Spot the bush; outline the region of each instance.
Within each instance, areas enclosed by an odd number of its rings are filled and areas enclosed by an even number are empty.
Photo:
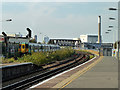
[[[53,52],[33,52],[32,55],[26,55],[26,54],[21,57],[18,58],[18,60],[14,60],[14,58],[7,59],[3,60],[3,63],[20,62],[20,63],[25,62],[32,62],[34,64],[38,65],[38,66],[48,63],[58,60],[58,61],[63,60],[66,58],[70,57],[73,53],[74,55],[74,50],[69,48],[63,48],[65,49],[61,49]]]
[[[14,58],[9,58],[11,59],[2,59],[2,63],[11,63],[15,62]]]
[[[33,55],[25,55],[22,57],[17,59],[19,60],[16,61],[21,62],[31,62],[39,66],[43,64],[49,63],[57,60],[60,61],[58,60],[62,60],[69,57],[70,56],[74,53],[74,52],[75,51],[69,48],[63,48],[65,49],[61,49],[53,52],[35,52],[31,54]]]
[[[90,59],[94,58],[94,55],[90,55]]]

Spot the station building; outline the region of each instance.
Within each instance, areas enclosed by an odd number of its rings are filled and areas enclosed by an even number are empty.
[[[86,34],[88,35],[80,35],[81,42],[84,43],[84,42],[87,43],[97,43],[98,41],[98,35],[90,35]]]
[[[96,42],[98,42],[98,35],[87,34],[85,35],[80,35],[81,44],[81,48],[84,49],[95,49],[100,47],[100,44]]]
[[[23,42],[28,43],[31,37],[31,33],[32,31],[28,28],[26,28],[28,32],[28,34],[27,35],[23,37],[21,33],[20,35],[20,31],[18,34],[7,34],[4,32],[1,33],[4,35],[0,35],[0,42],[5,42],[6,44],[11,43],[22,43]]]
[[[11,36],[7,36],[7,43],[20,43],[24,42],[28,43],[30,39],[25,37],[17,37]],[[0,35],[0,42],[4,42],[5,41],[5,37],[2,35]]]
[[[50,38],[49,42],[47,43],[52,44],[56,44],[60,46],[66,46],[79,47],[81,43],[81,42],[80,38]]]

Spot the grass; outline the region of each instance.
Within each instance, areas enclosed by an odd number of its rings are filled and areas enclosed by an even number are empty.
[[[14,63],[18,62],[21,63],[28,62],[32,62],[32,63],[37,65],[38,66],[48,63],[53,62],[57,60],[58,61],[63,60],[69,57],[74,54],[75,54],[75,51],[73,49],[69,48],[65,48],[52,52],[33,52],[32,55],[27,54],[26,56],[26,54],[21,57],[20,57],[16,60],[13,58],[6,59],[4,58],[2,59],[2,63]],[[91,52],[84,50],[79,50],[77,51],[89,53]],[[90,55],[90,59],[91,59],[95,56],[92,55]]]
[[[32,62],[34,64],[38,65],[38,66],[48,63],[58,60],[58,61],[63,60],[66,58],[70,57],[73,53],[74,54],[75,51],[73,49],[69,48],[63,48],[65,49],[61,49],[53,52],[33,52],[32,55],[25,55],[20,58],[17,59],[19,60],[14,60],[14,58],[7,59],[3,59],[3,62],[1,63],[7,63],[20,62],[20,63],[25,62]]]
[[[17,62],[13,59],[15,58],[10,58],[8,59],[2,58],[2,62],[0,63],[10,63]]]
[[[94,58],[94,55],[90,55],[90,59]]]
[[[77,51],[89,53],[91,54],[92,53],[86,50],[79,50]]]
[[[92,54],[92,52],[85,50],[77,50],[81,52],[85,52],[91,54]],[[91,60],[93,57],[94,59],[94,55],[89,55]]]

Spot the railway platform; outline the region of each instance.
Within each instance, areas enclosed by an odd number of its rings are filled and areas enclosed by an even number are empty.
[[[83,74],[79,76],[81,77],[76,77],[76,79],[72,80],[71,83],[69,82],[61,88],[118,88],[118,62],[115,58],[109,57],[105,56],[107,57],[104,57],[100,60],[98,64],[96,63],[92,65],[95,65],[93,68],[91,64],[90,68],[92,69],[88,69],[86,70],[88,71]]]
[[[12,65],[22,64],[18,62],[19,63],[15,62],[17,63],[10,63],[0,64],[0,67]]]
[[[108,56],[100,56],[102,57],[98,57],[87,62],[86,63],[71,69],[71,70],[66,71],[58,75],[53,77],[48,80],[46,80],[36,85],[31,87],[31,89],[36,88],[61,88],[59,89],[68,88],[80,88],[78,89],[83,88],[109,88],[109,90],[113,89],[113,90],[117,90],[118,86],[118,60],[112,57]],[[117,89],[114,89],[115,87]]]

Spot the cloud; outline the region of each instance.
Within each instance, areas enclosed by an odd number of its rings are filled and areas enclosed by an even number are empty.
[[[4,2],[119,2],[119,0],[1,0]]]
[[[26,11],[19,13],[20,14],[13,12],[8,12],[3,13],[3,18],[12,18],[13,20],[12,22],[4,23],[3,24],[3,30],[7,32],[11,32],[15,33],[16,32],[20,32],[25,35],[27,34],[26,30],[24,30],[28,27],[32,29],[33,33],[33,35],[38,35],[38,40],[42,41],[42,38],[40,34],[40,31],[43,35],[42,36],[46,35],[50,37],[51,38],[56,38],[54,37],[63,38],[73,38],[78,37],[82,34],[97,34],[98,30],[98,23],[97,21],[98,15],[93,13],[94,14],[86,14],[68,13],[63,17],[56,17],[56,11],[58,11],[58,8],[56,6],[52,7],[52,4],[43,5],[39,5],[39,3],[26,3],[24,6],[27,8]],[[103,13],[103,20],[104,22],[102,23],[104,27],[103,29],[105,29],[105,27],[108,22],[105,18],[109,18],[107,16],[108,13]],[[64,14],[63,12],[60,12],[60,16]],[[62,3],[58,5],[60,6],[60,8],[62,7]],[[65,6],[64,3],[63,6]],[[65,10],[64,11],[65,13]]]
[[[95,16],[91,16],[85,17],[87,16],[82,16],[78,15],[70,14],[67,16],[63,18],[59,18],[53,17],[51,14],[55,11],[53,10],[57,10],[54,8],[44,8],[40,10],[35,10],[31,12],[31,10],[29,10],[29,12],[14,15],[13,20],[13,22],[11,23],[6,23],[4,24],[5,28],[5,30],[10,32],[11,31],[16,32],[16,30],[21,32],[25,32],[25,28],[28,27],[30,27],[33,31],[34,35],[36,34],[40,35],[37,33],[41,32],[48,35],[48,36],[53,37],[79,37],[80,33],[81,34],[96,33],[97,32],[97,17]],[[6,17],[11,16],[14,14],[8,15],[7,13]],[[95,17],[96,19],[94,19]]]

